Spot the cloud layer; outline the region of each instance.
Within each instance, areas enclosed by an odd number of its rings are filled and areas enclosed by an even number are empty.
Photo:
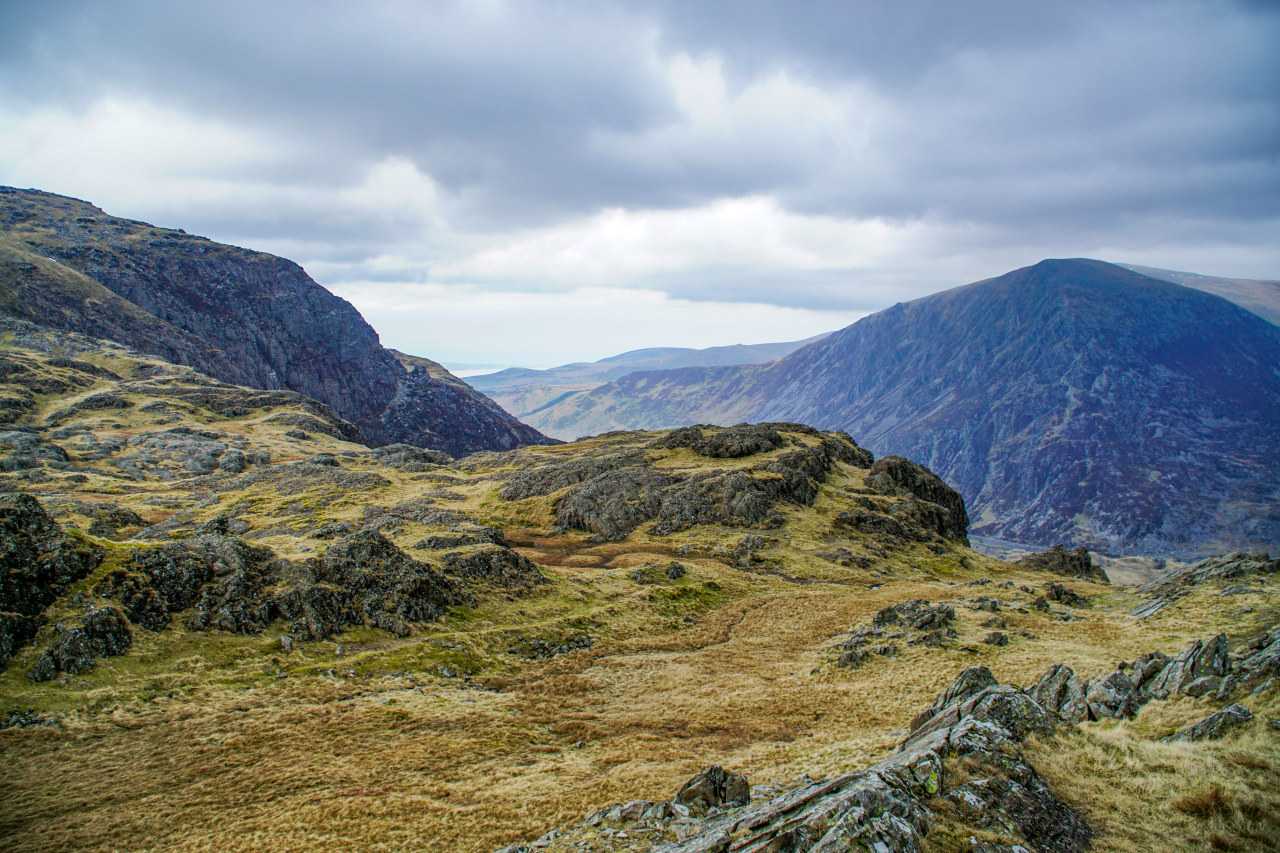
[[[0,44],[0,181],[86,197],[110,211],[288,255],[365,310],[390,343],[435,357],[474,360],[481,349],[523,362],[596,357],[625,348],[642,328],[645,345],[773,340],[834,328],[863,312],[1049,256],[1088,255],[1237,276],[1276,277],[1280,263],[1280,12],[1268,3],[817,3],[813,4],[495,3],[463,4],[51,3],[8,8]],[[618,334],[583,334],[573,306],[608,327],[608,300],[617,305]],[[536,315],[546,341],[492,320]],[[477,330],[462,343],[443,325]]]

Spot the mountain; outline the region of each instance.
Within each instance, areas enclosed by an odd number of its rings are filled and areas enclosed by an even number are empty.
[[[1280,328],[1224,299],[1097,260],[1049,260],[1002,276],[891,307],[769,365],[637,372],[552,407],[541,418],[545,428],[563,433],[780,419],[847,431],[877,454],[898,453],[922,461],[965,494],[976,534],[1036,545],[1072,543],[1107,552],[1192,556],[1226,548],[1280,545]]]
[[[740,850],[1208,850],[1206,826],[1227,850],[1269,850],[1280,833],[1280,794],[1271,783],[1280,753],[1269,719],[1280,718],[1280,562],[1240,554],[1204,562],[1140,590],[1116,591],[1083,555],[1057,550],[1012,564],[967,547],[964,500],[923,466],[899,457],[874,458],[846,435],[784,423],[624,433],[455,460],[431,449],[358,445],[351,424],[296,391],[241,388],[115,344],[0,316],[0,396],[14,416],[0,435],[0,847],[8,851],[199,850],[713,851]]]
[[[455,455],[549,441],[431,361],[404,356],[381,346],[376,333],[349,303],[327,291],[289,260],[130,220],[112,217],[87,202],[38,191],[0,187],[0,311],[38,324],[107,339],[192,367],[227,382],[264,389],[291,389],[320,401],[357,426],[364,441],[376,445],[398,442],[437,449]]]
[[[1171,282],[1217,295],[1235,303],[1275,324],[1280,324],[1280,281],[1228,278],[1128,264],[1120,264],[1126,268],[1143,275]]]
[[[513,415],[535,426],[539,423],[543,412],[582,393],[637,371],[672,369],[684,367],[756,364],[773,361],[826,336],[819,335],[801,341],[723,346],[699,349],[668,347],[638,349],[592,362],[578,362],[543,370],[511,368],[485,375],[470,377],[470,384],[491,398]],[[552,426],[546,434],[559,438],[572,438]]]

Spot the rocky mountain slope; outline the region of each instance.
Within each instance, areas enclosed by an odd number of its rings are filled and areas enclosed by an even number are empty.
[[[769,365],[638,372],[552,407],[540,417],[550,431],[577,432],[781,419],[848,431],[877,453],[898,453],[923,461],[965,494],[976,533],[1031,544],[1075,543],[1099,550],[1190,557],[1223,550],[1280,544],[1280,329],[1226,300],[1096,260],[1053,260],[885,310]]]
[[[878,837],[893,849],[1018,850],[1272,849],[1280,834],[1279,637],[1280,572],[1264,557],[1212,560],[1146,592],[1109,586],[1081,554],[1057,551],[1015,566],[968,549],[964,500],[931,472],[906,458],[875,458],[847,435],[788,423],[620,433],[569,444],[453,458],[409,445],[363,447],[352,424],[297,392],[237,387],[116,345],[6,319],[0,326],[0,394],[8,420],[0,445],[0,845],[7,850],[493,849],[543,836],[533,849],[826,849]],[[1163,606],[1136,619],[1154,593]]]
[[[471,378],[469,383],[515,416],[537,427],[543,413],[577,395],[634,372],[689,367],[758,364],[773,361],[826,336],[821,335],[801,341],[725,346],[698,349],[666,347],[635,350],[592,362],[572,363],[544,370],[513,368]],[[546,434],[569,440],[577,435],[560,434],[552,427]]]
[[[459,454],[486,449],[505,449],[546,440],[436,365],[426,370],[380,345],[376,334],[351,305],[313,282],[299,266],[285,259],[217,243],[182,232],[109,216],[86,202],[37,191],[0,187],[0,309],[9,315],[52,327],[104,338],[196,368],[223,381],[265,389],[291,389],[327,404],[340,416],[354,423],[367,444],[402,442]]]
[[[1233,302],[1275,324],[1280,324],[1280,281],[1231,278],[1163,269],[1130,264],[1120,264],[1124,267],[1140,274],[1211,293]]]

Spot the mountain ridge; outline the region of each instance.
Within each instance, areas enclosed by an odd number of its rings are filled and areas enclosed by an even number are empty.
[[[1067,259],[1048,261],[888,308],[769,365],[739,367],[634,373],[559,406],[542,423],[579,421],[591,429],[653,428],[750,420],[790,420],[849,431],[876,454],[895,453],[918,459],[961,490],[973,509],[975,533],[1044,546],[1064,540],[1110,552],[1120,548],[1185,557],[1222,544],[1265,545],[1280,541],[1280,494],[1267,484],[1280,476],[1274,457],[1280,456],[1280,376],[1280,329],[1225,299],[1096,260]],[[1200,484],[1211,506],[1197,509]]]
[[[352,305],[318,285],[293,261],[141,222],[113,217],[87,202],[40,191],[0,187],[0,308],[17,317],[49,326],[106,338],[196,368],[225,381],[258,388],[288,388],[322,401],[358,426],[365,441],[372,444],[403,442],[458,454],[549,441],[538,432],[516,420],[459,380],[445,381],[440,370],[415,374],[391,351],[381,346],[376,333]]]
[[[829,332],[796,341],[730,345],[704,348],[652,347],[628,351],[591,362],[574,362],[547,369],[511,368],[470,378],[471,384],[516,417],[533,420],[542,411],[579,394],[635,372],[698,366],[720,366],[765,363],[785,356],[798,349],[825,338]],[[552,433],[557,439],[570,437]]]

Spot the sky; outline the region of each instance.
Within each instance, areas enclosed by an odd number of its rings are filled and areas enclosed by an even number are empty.
[[[289,257],[362,311],[387,345],[452,364],[548,366],[648,346],[702,346],[796,339],[841,327],[874,310],[1051,257],[1087,256],[1227,276],[1280,279],[1280,3],[1268,2],[781,2],[412,2],[77,2],[0,0],[0,184],[39,188],[90,200],[106,211]]]

